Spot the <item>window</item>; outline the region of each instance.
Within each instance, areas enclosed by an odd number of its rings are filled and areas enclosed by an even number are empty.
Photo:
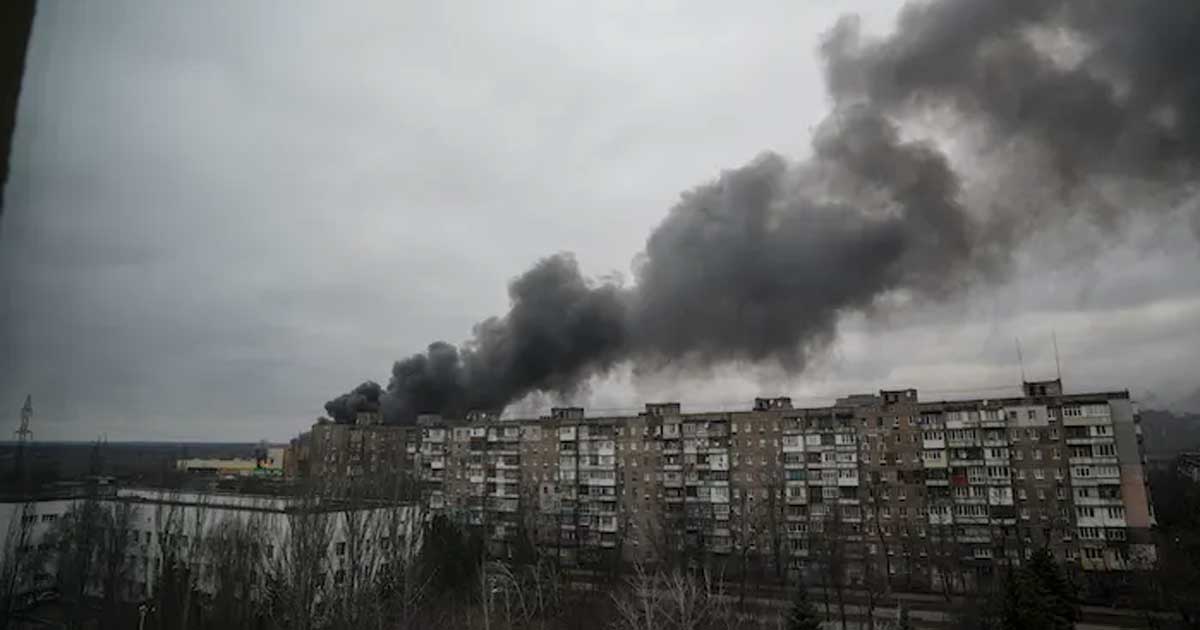
[[[1032,409],[1028,410],[1027,411],[1027,419],[1036,419],[1036,411]]]

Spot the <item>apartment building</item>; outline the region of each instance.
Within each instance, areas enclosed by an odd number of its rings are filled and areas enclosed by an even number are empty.
[[[488,538],[507,550],[524,527],[541,547],[568,562],[590,563],[613,557],[644,560],[672,553],[718,558],[749,552],[781,570],[811,567],[836,554],[852,582],[880,577],[924,584],[967,583],[1005,563],[1016,564],[1035,548],[1048,545],[1064,561],[1086,571],[1120,571],[1155,558],[1149,534],[1153,519],[1141,454],[1137,418],[1127,392],[1063,393],[1059,381],[1026,382],[1019,396],[972,400],[920,401],[916,390],[889,390],[844,398],[829,407],[796,408],[788,398],[760,398],[746,412],[682,413],[679,403],[651,403],[639,414],[592,418],[581,408],[556,408],[544,418],[514,420],[480,416],[461,421],[423,418],[415,462],[431,508],[460,514],[467,523],[487,526]]]
[[[327,419],[318,420],[310,429],[291,441],[283,454],[284,476],[291,478],[305,478],[318,480],[351,479],[393,474],[397,471],[409,472],[413,470],[417,448],[421,441],[417,427],[384,424],[379,411],[363,411],[358,414],[355,423],[336,423]]]

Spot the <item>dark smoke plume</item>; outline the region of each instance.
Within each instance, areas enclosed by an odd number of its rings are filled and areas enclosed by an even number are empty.
[[[1200,41],[1200,1],[1114,2],[1030,0],[944,0],[905,6],[894,34],[881,39],[863,37],[854,18],[840,20],[822,47],[834,110],[815,135],[812,158],[798,164],[768,153],[685,194],[650,236],[634,267],[634,286],[586,279],[570,254],[551,255],[511,283],[509,314],[482,321],[462,348],[441,342],[394,365],[387,391],[373,398],[361,387],[326,406],[341,421],[366,400],[381,404],[389,422],[408,422],[422,412],[457,417],[472,409],[496,411],[532,392],[569,392],[622,361],[651,369],[665,364],[704,365],[735,361],[771,361],[796,371],[830,343],[842,314],[869,308],[882,297],[898,292],[931,299],[947,299],[974,283],[1003,277],[1011,250],[1035,230],[1082,215],[1103,226],[1118,226],[1132,195],[1144,211],[1167,211],[1195,192],[1200,151]],[[905,140],[899,130],[910,120],[966,137],[965,146],[986,170],[975,179],[1005,184],[978,199],[933,140]]]
[[[363,383],[350,392],[341,395],[325,404],[325,409],[331,418],[338,422],[348,423],[354,422],[359,412],[380,411],[380,403],[383,392],[382,386],[372,381],[368,381]]]

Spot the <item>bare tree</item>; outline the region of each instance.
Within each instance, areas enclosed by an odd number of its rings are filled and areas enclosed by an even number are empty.
[[[809,532],[810,554],[818,566],[825,602],[826,616],[830,614],[830,603],[829,594],[831,590],[837,605],[842,627],[845,628],[847,620],[846,602],[847,570],[847,553],[841,513],[836,504],[822,503],[828,508],[810,519]]]
[[[362,493],[355,491],[345,499],[340,514],[342,540],[336,542],[338,546],[344,545],[344,555],[339,554],[335,571],[336,601],[340,603],[338,614],[341,627],[349,629],[356,628],[365,620],[368,609],[373,607],[377,600],[374,596],[373,588],[376,583],[380,562],[380,551],[377,513],[369,505]]]
[[[0,595],[0,629],[6,629],[18,606],[18,596],[27,588],[31,573],[36,573],[39,567],[34,551],[34,526],[37,516],[32,503],[25,503],[20,511],[14,512],[8,526],[0,553],[0,587],[3,591]]]
[[[52,536],[57,550],[55,572],[66,609],[67,627],[78,628],[84,624],[88,609],[87,601],[98,585],[97,573],[103,525],[102,507],[99,501],[93,496],[73,504],[58,520]]]
[[[302,498],[297,504],[288,507],[280,539],[280,549],[274,556],[271,568],[272,616],[278,626],[301,630],[310,630],[321,626],[327,616],[329,601],[325,571],[331,565],[329,552],[333,534],[333,520],[321,497],[312,492]]]
[[[134,505],[127,501],[119,500],[110,503],[98,513],[102,520],[99,536],[98,562],[100,591],[102,606],[102,615],[108,626],[115,627],[118,622],[120,603],[131,594],[125,588],[132,570],[131,551],[135,541],[132,527],[135,515]]]
[[[204,566],[208,569],[203,581],[211,596],[207,618],[213,628],[252,628],[259,616],[264,597],[264,579],[263,568],[266,564],[268,541],[265,528],[265,519],[261,514],[252,513],[248,515],[228,515],[218,522],[204,535]]]
[[[182,561],[181,541],[183,536],[184,515],[177,492],[165,493],[156,503],[153,514],[153,541],[156,551],[156,562],[147,570],[147,582],[151,590],[154,611],[151,618],[158,621],[158,626],[163,629],[182,627],[184,592],[194,587],[191,572],[186,569]]]
[[[751,502],[751,495],[752,489],[747,488],[745,492],[741,493],[734,506],[732,511],[735,518],[734,525],[731,529],[732,547],[737,555],[739,576],[738,609],[744,608],[752,556],[758,548],[760,541],[760,531],[763,519],[764,503],[755,504]]]
[[[378,593],[378,602],[375,608],[375,627],[380,630],[386,627],[398,630],[407,630],[414,626],[420,606],[424,603],[430,583],[430,577],[420,564],[418,553],[421,532],[415,520],[420,514],[401,500],[410,496],[411,488],[401,479],[393,479],[386,492],[389,499],[380,511],[378,522],[380,566],[375,585]]]
[[[184,529],[174,543],[179,546],[179,569],[182,573],[182,601],[179,626],[179,630],[188,630],[194,615],[193,608],[195,597],[200,587],[201,570],[204,548],[204,538],[209,526],[209,514],[206,497],[200,495],[191,510],[190,518],[184,523]]]
[[[640,563],[631,577],[627,579],[627,587],[613,596],[617,619],[615,627],[621,630],[693,630],[724,629],[737,627],[738,619],[731,606],[731,598],[723,591],[722,582],[706,570],[690,573],[675,569],[669,572],[648,573]]]
[[[553,562],[546,560],[523,566],[515,566],[501,562],[488,562],[481,567],[480,592],[481,609],[487,627],[502,629],[548,628],[558,610],[561,600],[561,577]]]
[[[928,544],[930,565],[938,574],[937,579],[938,585],[944,599],[948,604],[952,599],[953,595],[962,592],[965,588],[961,558],[962,550],[955,535],[954,526],[950,524],[937,524],[930,527],[930,536]]]

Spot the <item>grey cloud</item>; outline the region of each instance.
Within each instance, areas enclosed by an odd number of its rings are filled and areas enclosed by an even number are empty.
[[[979,254],[980,226],[990,213],[971,204],[975,173],[959,172],[964,221],[919,231],[898,220],[909,170],[886,172],[833,145],[824,156],[805,157],[823,113],[816,34],[842,10],[865,9],[867,24],[885,21],[895,8],[865,3],[791,3],[738,12],[721,3],[693,4],[682,12],[592,7],[582,18],[555,5],[364,5],[353,13],[325,3],[295,3],[285,12],[269,5],[52,4],[38,16],[0,246],[0,401],[35,393],[42,436],[281,437],[309,422],[336,387],[383,376],[387,365],[438,338],[459,342],[483,314],[506,312],[506,284],[548,253],[573,250],[579,261],[551,283],[561,304],[592,303],[572,285],[616,294],[622,317],[615,349],[582,361],[552,336],[544,341],[573,359],[561,378],[537,365],[548,356],[505,347],[488,366],[532,365],[524,386],[503,375],[488,376],[483,392],[552,390],[542,401],[590,396],[584,377],[620,357],[678,376],[674,391],[690,395],[722,386],[691,368],[699,361],[763,362],[789,361],[804,371],[761,387],[859,384],[852,367],[837,370],[847,312],[871,307],[870,288],[913,290],[916,305],[953,295],[972,301],[975,280],[1015,274],[1001,245]],[[776,306],[806,309],[797,322],[732,302],[754,303],[762,291],[819,286],[821,277],[800,275],[741,285],[734,262],[762,271],[841,260],[786,250],[784,237],[802,228],[811,241],[826,227],[848,238],[858,217],[882,243],[862,268],[840,267],[865,285],[814,303],[777,297]],[[646,299],[636,287],[654,282],[668,293],[698,271],[733,293],[729,303],[711,302],[677,332],[657,322],[676,306]],[[755,228],[776,248],[742,261],[710,261],[708,268],[669,258],[715,239],[742,248]],[[911,141],[902,106],[881,98],[866,110],[901,123],[897,147],[934,156],[933,146]],[[741,204],[753,209],[758,188],[775,195],[761,223],[730,224]],[[707,203],[728,200],[706,224],[678,200],[680,189]],[[642,248],[647,255],[628,283],[617,286],[604,279]],[[401,374],[417,383],[443,382],[444,358]],[[1103,319],[1102,298],[1129,279],[1100,277],[1091,303]],[[830,225],[813,229],[789,218],[802,207]],[[772,326],[754,330],[716,328],[738,317]],[[902,343],[896,358],[862,367],[871,374],[904,363]],[[629,384],[597,393],[608,401],[634,397]],[[1195,260],[1169,251],[1161,266],[1174,270]],[[945,279],[934,273],[942,256],[959,263]],[[926,255],[943,238],[970,246]],[[765,148],[798,158],[750,161]],[[494,340],[506,339],[503,316],[490,324]],[[685,336],[707,332],[704,343],[688,351]],[[1162,282],[1176,295],[1193,291],[1185,282]],[[938,208],[921,206],[907,216],[937,217]],[[743,163],[697,188],[696,181]],[[838,207],[852,208],[862,216],[840,217]],[[816,178],[821,165],[838,178]]]
[[[557,299],[561,283],[534,283],[554,258],[515,280],[510,314],[481,323],[439,395],[408,406],[416,398],[403,376],[392,379],[388,394],[404,403],[404,420],[423,412],[461,413],[479,405],[498,410],[534,391],[565,393],[627,359],[644,370],[675,362],[701,364],[772,360],[796,372],[835,338],[839,319],[897,292],[938,300],[957,295],[974,282],[1004,278],[1013,251],[1038,230],[1067,229],[1075,210],[1089,213],[1104,227],[1123,225],[1129,208],[1094,192],[1136,180],[1127,190],[1172,210],[1195,188],[1194,164],[1200,144],[1192,114],[1200,109],[1200,96],[1192,68],[1169,56],[1191,52],[1195,40],[1173,23],[1197,23],[1200,10],[1189,4],[1163,4],[1143,16],[1137,8],[1111,12],[1086,2],[973,1],[908,4],[901,12],[896,33],[879,40],[863,40],[855,19],[840,20],[822,47],[835,109],[814,137],[812,159],[794,165],[771,153],[688,193],[651,235],[635,269],[636,285],[625,292],[614,286],[587,287],[572,263],[566,276],[581,291],[565,303]],[[1005,171],[1014,187],[986,199],[971,213],[963,205],[962,181],[940,149],[929,141],[903,141],[895,119],[947,109],[988,131],[991,145],[1029,142],[1047,157],[1051,169],[1028,171],[1019,148],[989,163]],[[1087,53],[1072,65],[1037,47],[1038,30],[1068,30]],[[1050,207],[1025,200],[1026,188],[1050,188],[1072,199]],[[397,365],[397,373],[429,360],[419,354]]]

